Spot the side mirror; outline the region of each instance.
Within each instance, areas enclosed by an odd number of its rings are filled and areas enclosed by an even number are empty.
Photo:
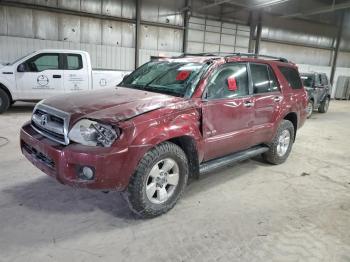
[[[228,89],[229,91],[233,91],[234,92],[238,90],[238,87],[236,79],[234,76],[232,76],[227,79]]]
[[[25,70],[26,68],[24,63],[20,63],[22,64],[19,64],[17,68],[17,72],[25,72]]]

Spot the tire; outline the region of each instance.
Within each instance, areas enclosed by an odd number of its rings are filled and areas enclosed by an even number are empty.
[[[326,97],[321,103],[318,109],[318,112],[321,113],[326,113],[328,111],[330,99],[329,97]]]
[[[0,88],[0,114],[1,114],[7,111],[10,105],[11,101],[10,97],[8,95],[4,90]]]
[[[148,218],[155,217],[167,212],[172,209],[184,191],[187,183],[189,170],[188,161],[184,152],[180,147],[173,143],[169,142],[164,142],[146,153],[139,163],[132,177],[131,178],[125,195],[128,203],[132,211],[143,218]],[[173,164],[171,161],[175,163],[171,169],[167,169]],[[176,182],[176,173],[178,173],[177,180],[177,185]],[[148,187],[150,191],[146,191]],[[166,189],[166,195],[164,192]]]
[[[275,136],[272,141],[269,145],[269,150],[265,153],[263,155],[264,160],[268,162],[269,163],[276,165],[285,162],[289,155],[291,151],[294,140],[295,133],[294,132],[294,127],[292,123],[288,120],[282,120],[278,128]],[[281,139],[287,135],[289,136],[289,140],[287,145],[284,144],[286,144],[286,140]],[[286,146],[282,146],[282,144],[284,145]]]
[[[307,118],[310,118],[311,117],[313,112],[314,104],[312,100],[310,100],[308,101],[307,110],[308,108]]]

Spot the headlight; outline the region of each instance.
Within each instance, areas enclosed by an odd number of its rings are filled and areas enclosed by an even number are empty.
[[[118,129],[117,131],[111,126],[99,123],[98,122],[86,119],[82,119],[75,124],[70,131],[68,135],[70,140],[84,145],[91,146],[97,146],[110,147],[117,138],[120,133]]]

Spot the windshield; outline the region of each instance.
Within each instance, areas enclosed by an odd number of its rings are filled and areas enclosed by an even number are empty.
[[[158,61],[151,61],[138,68],[122,81],[119,85],[122,86],[166,94],[183,97],[190,97],[194,91],[197,84],[201,76],[208,64],[195,63],[189,62],[180,62]]]
[[[301,75],[301,79],[303,83],[303,86],[306,87],[312,87],[313,85],[314,80],[312,75]]]

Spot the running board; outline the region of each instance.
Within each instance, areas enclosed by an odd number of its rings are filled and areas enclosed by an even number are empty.
[[[256,146],[246,150],[235,153],[219,158],[205,162],[204,163],[200,165],[200,174],[203,174],[208,173],[214,170],[224,167],[228,165],[248,159],[263,153],[269,150],[270,149],[266,146]]]

